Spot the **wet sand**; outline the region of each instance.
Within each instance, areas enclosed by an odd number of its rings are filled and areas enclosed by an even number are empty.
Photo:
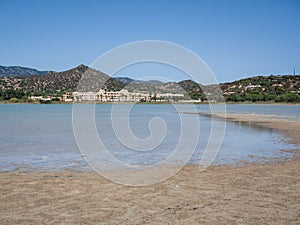
[[[300,134],[299,136],[300,128],[300,121],[294,120],[291,118],[288,119],[283,117],[274,117],[263,114],[236,114],[232,113],[220,114],[214,114],[212,115],[208,113],[200,113],[201,115],[218,118],[247,125],[254,126],[260,126],[258,127],[273,129],[284,135],[286,137],[290,139],[289,143],[296,144],[300,144]]]
[[[297,153],[294,158],[279,162],[260,164],[256,163],[239,166],[211,166],[200,173],[197,166],[187,166],[174,176],[163,182],[154,185],[143,187],[131,187],[119,185],[105,179],[93,172],[68,171],[60,172],[6,172],[0,173],[0,191],[1,195],[0,214],[0,224],[300,224],[300,168],[299,157]],[[291,143],[300,144],[300,122],[277,119],[254,115],[247,115],[229,114],[226,119],[232,121],[251,124],[275,129],[291,138]],[[225,115],[213,115],[223,119]]]

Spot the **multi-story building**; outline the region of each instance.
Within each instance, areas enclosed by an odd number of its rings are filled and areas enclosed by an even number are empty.
[[[128,90],[112,91],[106,91],[102,89],[101,89],[97,92],[73,92],[73,95],[74,101],[91,101],[112,102],[134,102],[143,101],[141,100],[149,101],[151,100],[151,96],[149,94],[128,92]]]

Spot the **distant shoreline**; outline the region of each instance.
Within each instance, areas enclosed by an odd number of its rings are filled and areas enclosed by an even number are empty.
[[[11,104],[12,105],[16,105],[20,104],[21,105],[26,104],[45,105],[49,104],[50,105],[62,105],[83,104],[132,104],[139,104],[141,105],[146,104],[144,105],[151,104],[158,104],[156,105],[163,104],[185,104],[206,105],[211,105],[209,104],[215,105],[219,104],[234,105],[272,105],[293,106],[300,106],[300,103],[293,103],[285,102],[287,103],[282,102],[278,103],[274,102],[224,102],[226,103],[218,102],[213,102],[209,103],[205,102],[158,102],[94,102],[90,101],[80,102],[53,102],[49,103],[31,102],[22,101],[16,102],[4,101],[0,101],[0,105],[7,105]]]

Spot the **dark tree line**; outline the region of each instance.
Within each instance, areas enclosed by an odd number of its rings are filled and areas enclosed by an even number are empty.
[[[28,95],[23,91],[21,90],[7,89],[5,90],[0,90],[0,100],[9,100],[14,98],[18,99],[22,99],[27,98]]]
[[[278,102],[288,102],[299,103],[300,101],[300,97],[299,93],[282,93],[278,94],[272,93],[247,93],[245,94],[237,94],[227,95],[225,96],[225,100],[229,102],[255,102],[266,101],[271,102],[269,101]]]

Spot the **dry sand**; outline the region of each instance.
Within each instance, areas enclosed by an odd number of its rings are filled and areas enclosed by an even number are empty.
[[[197,166],[187,166],[177,174],[168,180],[154,185],[143,187],[129,187],[116,184],[109,181],[92,172],[65,171],[61,172],[6,172],[0,173],[0,190],[1,194],[0,215],[0,224],[300,224],[300,177],[299,171],[300,167],[298,154],[294,158],[281,162],[261,164],[246,164],[242,166],[212,166],[200,173]],[[300,144],[300,122],[279,120],[259,116],[230,114],[227,119],[243,123],[249,123],[276,129],[294,139],[290,140],[296,144]],[[225,115],[214,115],[223,118]]]

